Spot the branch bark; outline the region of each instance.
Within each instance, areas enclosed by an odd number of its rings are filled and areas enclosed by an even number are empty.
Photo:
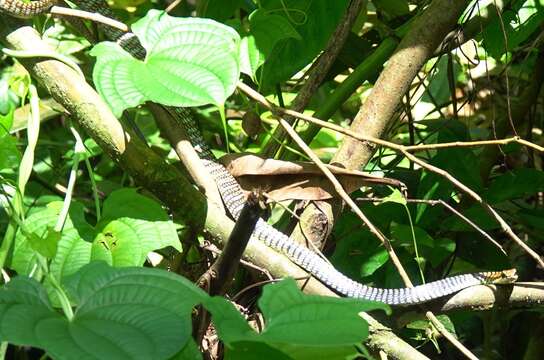
[[[442,313],[457,310],[483,311],[495,308],[520,308],[529,307],[533,308],[540,307],[544,307],[544,282],[519,282],[511,286],[505,285],[484,285],[474,286],[463,290],[447,298],[437,300],[432,302],[430,308],[437,313]]]

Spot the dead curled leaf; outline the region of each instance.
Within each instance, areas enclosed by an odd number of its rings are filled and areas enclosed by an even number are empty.
[[[273,201],[295,200],[326,200],[337,196],[332,184],[315,164],[308,162],[293,162],[270,159],[265,159],[253,154],[227,154],[219,160],[234,177],[238,180],[244,191],[249,192],[256,188],[262,188]],[[328,167],[340,182],[345,190],[350,193],[366,185],[378,183],[391,183],[388,179],[377,178],[360,171],[352,171],[336,167]]]

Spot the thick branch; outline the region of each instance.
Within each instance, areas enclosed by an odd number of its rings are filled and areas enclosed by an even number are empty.
[[[431,303],[431,309],[437,313],[458,310],[466,310],[479,311],[488,310],[494,308],[503,308],[544,307],[544,282],[531,282],[523,283],[519,282],[511,286],[484,285],[474,286],[463,290],[450,297],[436,300]]]

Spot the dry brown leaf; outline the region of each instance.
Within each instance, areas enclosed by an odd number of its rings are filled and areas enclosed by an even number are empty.
[[[230,173],[238,180],[244,191],[248,192],[256,188],[264,189],[270,198],[276,201],[291,200],[326,200],[337,196],[333,186],[315,164],[308,162],[292,162],[270,159],[265,159],[253,154],[230,154],[223,156],[220,160]],[[388,183],[389,179],[383,179],[370,176],[364,172],[348,170],[336,167],[328,167],[337,178],[348,193],[352,192],[369,183]]]

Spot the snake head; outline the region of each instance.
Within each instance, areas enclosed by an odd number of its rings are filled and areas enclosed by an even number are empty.
[[[510,284],[515,282],[518,278],[517,270],[515,268],[513,269],[504,270],[499,272],[498,271],[497,278],[492,282],[495,284]]]

